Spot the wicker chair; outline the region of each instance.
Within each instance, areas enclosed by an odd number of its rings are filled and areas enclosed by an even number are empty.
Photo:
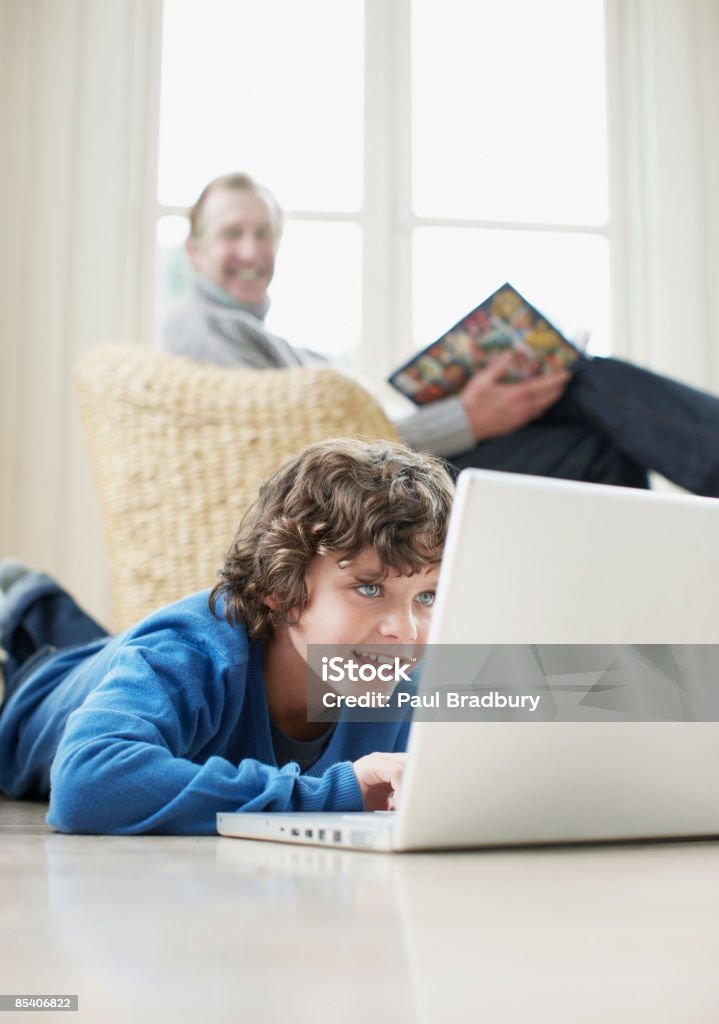
[[[283,370],[230,370],[129,344],[95,346],[79,358],[75,378],[92,470],[99,497],[109,559],[113,626],[119,630],[165,604],[211,584],[241,517],[255,495],[260,481],[309,443],[335,436],[360,436],[396,439],[396,432],[376,401],[353,380],[326,368],[295,368]]]

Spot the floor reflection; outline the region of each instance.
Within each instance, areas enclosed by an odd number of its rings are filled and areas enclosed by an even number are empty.
[[[225,839],[140,839],[87,841],[80,837],[51,836],[45,839],[54,937],[82,974],[81,1007],[105,1011],[103,1020],[246,1020],[439,1022],[472,1020],[553,1022],[602,1021],[618,1016],[635,1021],[713,1020],[719,999],[719,843],[649,844],[445,854],[384,855]]]

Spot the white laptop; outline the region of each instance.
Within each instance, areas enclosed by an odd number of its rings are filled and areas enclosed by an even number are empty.
[[[705,683],[709,645],[719,644],[719,619],[716,595],[719,576],[719,500],[476,470],[460,474],[419,691],[430,693],[446,684],[437,655],[448,645],[476,645],[478,650],[507,645],[592,645],[587,651],[604,650],[598,645],[676,645],[702,645]],[[414,721],[399,808],[395,813],[219,813],[217,832],[225,836],[387,851],[475,848],[502,845],[719,835],[719,721],[631,720],[620,713],[608,721],[583,704],[574,721],[529,720]],[[719,691],[719,646],[708,675]],[[660,681],[665,689],[672,687],[671,673]]]

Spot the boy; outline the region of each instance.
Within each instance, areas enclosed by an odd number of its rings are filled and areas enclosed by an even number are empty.
[[[396,444],[331,441],[309,447],[262,486],[258,499],[242,520],[215,589],[188,597],[154,614],[116,638],[108,638],[50,578],[29,574],[10,581],[0,609],[0,639],[7,652],[5,701],[0,718],[0,786],[10,797],[50,799],[48,823],[65,832],[211,834],[218,810],[371,810],[391,807],[401,779],[408,724],[399,722],[315,724],[307,721],[307,644],[422,644],[426,638],[452,498],[452,482],[440,462]]]

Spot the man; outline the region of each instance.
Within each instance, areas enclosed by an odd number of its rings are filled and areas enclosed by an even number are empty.
[[[450,461],[457,470],[471,466],[646,488],[648,470],[655,470],[695,493],[719,496],[719,399],[615,359],[581,359],[572,373],[560,372],[515,383],[502,381],[508,355],[473,376],[459,396],[442,399],[396,421],[402,439],[414,449],[429,451]],[[268,292],[281,235],[282,213],[273,195],[246,174],[228,174],[209,182],[190,212],[190,232],[186,248],[195,273],[192,295],[170,312],[163,331],[166,350],[228,367],[275,368],[318,362],[322,357],[294,347],[268,331],[263,323],[269,306]]]

